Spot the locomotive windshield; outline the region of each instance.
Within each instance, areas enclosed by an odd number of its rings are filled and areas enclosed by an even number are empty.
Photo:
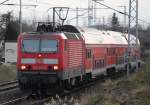
[[[41,52],[57,52],[57,43],[59,43],[55,40],[41,40]]]
[[[43,39],[45,40],[41,39],[42,40],[38,39],[24,39],[22,42],[22,51],[24,52],[28,52],[32,53],[37,52],[45,52],[52,53],[56,53],[58,49],[57,47],[58,45],[58,41],[56,40],[51,40],[45,39],[47,40]]]
[[[26,39],[22,41],[22,51],[25,52],[32,52],[30,53],[35,52],[39,52],[39,48],[40,40],[35,39],[33,40],[30,39]]]

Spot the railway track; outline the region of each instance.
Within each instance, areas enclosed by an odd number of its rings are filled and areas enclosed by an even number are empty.
[[[79,91],[83,91],[85,88],[89,88],[95,85],[97,85],[95,84],[103,81],[102,79],[98,79],[94,81],[94,80],[91,81],[86,84],[82,85],[78,87],[76,87],[69,91],[65,91],[57,95],[60,97],[71,96],[74,94],[79,93]],[[45,99],[35,101],[29,104],[30,105],[44,105],[44,103],[45,103],[49,101],[50,101],[50,97],[46,98],[43,98]],[[52,96],[53,97],[55,97],[56,94]]]
[[[21,97],[13,99],[10,100],[6,102],[0,103],[0,105],[28,105],[26,104],[31,105],[43,105],[44,103],[49,101],[50,97],[56,97],[54,96],[58,93],[54,93],[50,95],[50,96],[43,99],[32,99],[30,98],[29,100],[29,95],[25,95]],[[57,94],[61,97],[62,97],[73,94],[74,93],[75,93],[80,90],[88,87],[92,86],[92,84],[95,84],[95,81],[92,81],[88,84],[86,84],[75,88],[69,91],[64,91],[60,93]]]
[[[22,101],[27,99],[28,96],[22,96],[24,97],[17,98],[3,103],[0,103],[0,105],[14,105]]]
[[[55,97],[56,93],[55,93],[51,95],[50,96],[43,99],[32,99],[30,98],[29,100],[29,95],[25,95],[19,98],[16,98],[6,102],[0,103],[0,105],[42,105],[47,102],[50,101],[50,97]],[[107,79],[109,78],[107,76],[105,79],[101,79],[93,80],[85,84],[78,87],[76,87],[73,89],[69,91],[64,91],[58,94],[60,97],[71,96],[69,95],[75,94],[80,91],[84,90],[85,88],[89,88],[96,85],[96,84],[100,84],[98,83],[103,82]]]
[[[18,87],[18,81],[10,81],[12,82],[1,83],[0,86],[0,92],[8,91],[9,90],[14,89]]]

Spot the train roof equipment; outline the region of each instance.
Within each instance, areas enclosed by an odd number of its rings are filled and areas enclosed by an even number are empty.
[[[54,7],[52,8],[53,12],[53,22],[38,22],[37,31],[37,33],[41,33],[39,34],[45,33],[43,34],[50,33],[63,33],[60,35],[62,35],[64,39],[79,39],[83,38],[85,40],[85,44],[109,44],[126,45],[128,44],[127,37],[128,39],[128,34],[120,33],[122,32],[109,31],[105,31],[92,28],[82,27],[77,27],[70,25],[64,25],[64,21],[66,20],[68,14],[69,8],[67,7]],[[132,45],[136,45],[136,37],[133,35],[131,35],[131,39],[132,39],[131,43]],[[58,19],[62,21],[61,23],[57,23],[56,20],[57,16],[58,18]],[[62,12],[64,12],[64,10],[66,14],[65,15],[63,14],[62,16]],[[52,35],[54,34],[49,34]],[[139,45],[139,40],[138,43]]]

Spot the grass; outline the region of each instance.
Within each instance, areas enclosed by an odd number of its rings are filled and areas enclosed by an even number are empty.
[[[85,93],[81,95],[80,95],[79,99],[67,99],[66,103],[64,100],[65,99],[56,99],[55,102],[52,98],[51,101],[47,104],[44,105],[150,105],[150,89],[145,79],[144,75],[144,71],[140,71],[130,76],[130,78],[126,79],[121,79],[114,81],[108,80],[104,83],[101,84],[103,85],[98,85],[89,90],[85,91]],[[59,103],[62,102],[61,104]],[[71,100],[73,101],[70,101]]]
[[[135,95],[134,99],[131,101],[133,104],[134,105],[150,105],[150,90],[148,88],[145,88],[141,89],[141,90],[136,92]]]
[[[144,66],[144,76],[145,84],[148,86],[150,86],[150,56],[146,61],[146,66]]]
[[[99,101],[103,101],[103,97],[104,98],[102,95],[98,94],[96,95],[91,97],[90,102],[86,105],[94,105],[98,103]]]
[[[91,98],[87,104],[80,104],[83,105],[150,105],[150,59],[149,57],[145,63],[145,65],[142,69],[135,73],[131,75],[130,76],[128,79],[125,79],[125,78],[114,81],[108,80],[103,84],[103,89],[106,92],[97,92],[96,96],[91,96]],[[102,88],[98,88],[101,89],[102,89]]]
[[[16,65],[0,65],[0,82],[4,82],[16,80]]]

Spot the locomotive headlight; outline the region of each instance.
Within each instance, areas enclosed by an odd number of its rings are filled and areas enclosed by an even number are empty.
[[[38,54],[38,57],[42,57],[42,55],[40,54]]]
[[[58,70],[59,68],[56,64],[53,68],[54,70]]]
[[[21,70],[25,70],[26,68],[25,64],[24,66],[23,64],[21,67]]]

